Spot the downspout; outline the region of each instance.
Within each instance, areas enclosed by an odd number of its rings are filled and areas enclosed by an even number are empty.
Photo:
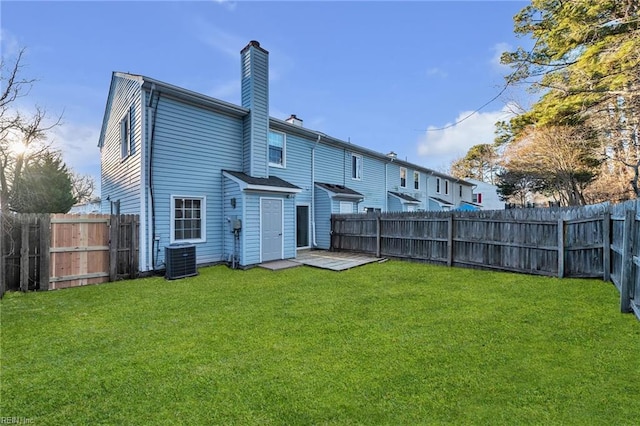
[[[148,171],[149,175],[147,180],[149,187],[149,193],[151,213],[151,235],[152,239],[151,250],[151,266],[152,270],[156,270],[156,264],[157,260],[156,256],[160,249],[159,246],[160,242],[156,235],[155,207],[153,189],[153,145],[155,133],[155,126],[160,95],[160,91],[157,91],[156,102],[152,110],[151,125],[149,144],[149,166]],[[152,84],[148,107],[151,108],[153,104],[153,96],[155,89],[155,84]]]
[[[384,211],[387,212],[388,210],[388,162],[385,162],[385,166],[384,187],[384,195],[383,193],[384,201]]]
[[[315,210],[315,151],[318,144],[321,138],[321,134],[318,134],[318,137],[312,148],[311,155],[311,215],[312,237],[312,246],[317,248],[316,235]]]

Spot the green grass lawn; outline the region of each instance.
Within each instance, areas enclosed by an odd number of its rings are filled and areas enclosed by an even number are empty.
[[[40,293],[8,293],[1,302],[0,416],[38,424],[281,424],[304,425],[329,424],[522,424],[631,425],[640,422],[640,323],[633,315],[619,314],[619,296],[614,285],[597,280],[557,279],[388,261],[338,273],[305,267],[274,272],[258,268],[242,272],[222,266],[200,269],[200,276],[174,281],[152,278]]]

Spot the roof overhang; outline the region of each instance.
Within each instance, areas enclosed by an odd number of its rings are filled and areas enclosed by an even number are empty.
[[[268,178],[252,178],[247,176],[248,179],[244,179],[241,173],[225,171],[224,170],[222,175],[237,183],[242,191],[270,192],[288,194],[295,194],[300,193],[302,189],[279,178],[270,177]]]
[[[324,191],[332,198],[338,199],[353,200],[360,200],[364,199],[364,195],[360,193],[345,186],[341,185],[328,184],[319,182],[315,182],[315,187]]]
[[[452,207],[455,206],[451,203],[445,200],[435,197],[429,197],[429,199],[434,201],[438,203],[441,207]]]
[[[400,193],[392,191],[388,191],[388,195],[392,196],[392,197],[396,198],[405,204],[416,204],[416,205],[421,203],[421,201],[407,194]]]

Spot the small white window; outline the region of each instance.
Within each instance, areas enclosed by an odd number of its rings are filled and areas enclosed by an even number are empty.
[[[206,241],[206,197],[171,196],[171,242],[202,242]]]
[[[436,178],[436,193],[438,193],[438,195],[441,191],[441,180],[440,178]]]
[[[352,154],[351,162],[352,174],[352,179],[355,180],[361,180],[362,178],[363,166],[363,159],[362,155]]]
[[[269,166],[283,167],[284,168],[286,164],[286,138],[284,133],[269,131],[268,136],[268,144]]]
[[[462,185],[459,185],[459,197],[462,198],[463,194],[463,189]]]
[[[444,181],[445,190],[445,194],[448,195],[449,193],[449,181],[447,180]]]
[[[418,171],[414,171],[413,175],[414,177],[414,188],[415,190],[419,190],[420,188],[420,174]]]
[[[131,135],[131,109],[127,109],[127,111],[124,116],[120,122],[120,139],[121,155],[121,159],[126,159],[132,152],[133,139]]]
[[[405,188],[406,188],[407,182],[407,169],[403,167],[400,167],[400,187]]]

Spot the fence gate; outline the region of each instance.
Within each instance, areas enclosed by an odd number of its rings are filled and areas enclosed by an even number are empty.
[[[46,290],[100,283],[125,278],[135,278],[138,273],[138,215],[128,215],[8,214],[0,215],[0,298],[5,290]]]

